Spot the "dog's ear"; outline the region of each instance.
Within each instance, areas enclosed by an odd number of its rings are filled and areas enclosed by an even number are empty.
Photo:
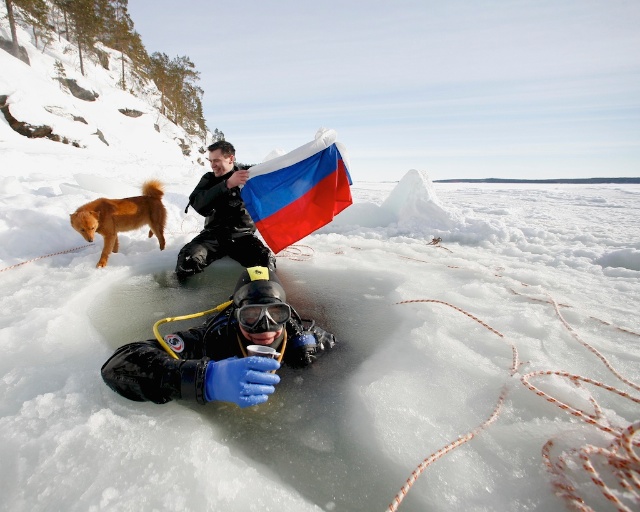
[[[98,219],[100,219],[100,212],[98,211],[90,211],[89,213],[93,216]]]

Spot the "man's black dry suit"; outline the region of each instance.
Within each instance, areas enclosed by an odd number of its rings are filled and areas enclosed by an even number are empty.
[[[177,260],[176,271],[179,277],[187,277],[201,271],[214,261],[225,256],[231,257],[245,267],[260,266],[275,268],[275,257],[255,234],[256,227],[246,208],[240,193],[240,187],[227,188],[227,181],[236,171],[247,168],[234,166],[233,170],[223,176],[216,177],[213,172],[206,172],[189,197],[189,202],[185,213],[191,205],[197,213],[206,217],[204,228],[197,236],[180,250]]]
[[[135,401],[150,401],[161,404],[174,399],[195,400],[204,404],[204,375],[209,360],[218,361],[236,356],[243,358],[246,346],[251,343],[242,337],[232,313],[233,308],[229,307],[199,327],[167,335],[164,339],[180,359],[176,359],[167,353],[156,339],[132,343],[120,347],[103,366],[101,370],[102,376],[107,385],[122,396]],[[283,354],[282,362],[292,367],[306,366],[314,361],[318,355],[333,347],[336,341],[334,335],[308,321],[302,321],[297,314],[286,325],[286,343],[284,334],[270,346]],[[312,333],[316,344],[300,346],[295,343],[303,332]]]

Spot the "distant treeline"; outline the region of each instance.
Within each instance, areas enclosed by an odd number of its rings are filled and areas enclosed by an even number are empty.
[[[516,179],[487,178],[483,179],[460,179],[432,180],[438,183],[479,183],[520,184],[640,184],[640,177],[622,177],[620,178],[590,178],[568,179],[554,179],[538,180]]]
[[[17,21],[32,30],[36,46],[45,49],[54,34],[64,38],[77,48],[81,75],[85,75],[84,60],[88,57],[94,58],[108,69],[108,58],[100,48],[99,42],[120,53],[121,67],[120,87],[134,94],[131,82],[141,79],[154,81],[161,94],[159,110],[175,123],[183,127],[190,135],[199,136],[206,140],[207,128],[203,114],[202,103],[203,90],[196,84],[200,74],[187,56],[177,56],[171,59],[166,54],[157,52],[148,54],[128,12],[128,0],[5,0],[12,38],[11,53],[19,59],[19,44],[16,28]],[[224,134],[216,129],[213,133],[215,140],[224,139]],[[58,62],[59,71],[63,73],[62,63]],[[131,68],[131,75],[126,73],[127,68]],[[150,3],[149,8],[157,8]]]

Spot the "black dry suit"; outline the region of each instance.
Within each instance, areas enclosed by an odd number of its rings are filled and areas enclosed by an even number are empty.
[[[198,327],[165,336],[164,340],[180,359],[176,359],[167,353],[156,339],[132,343],[120,347],[102,367],[102,376],[107,385],[122,396],[135,401],[150,401],[161,404],[176,399],[196,400],[200,403],[205,403],[204,392],[204,375],[209,360],[218,361],[236,356],[240,358],[245,356],[245,349],[249,342],[242,337],[233,314],[235,307],[230,306]],[[286,333],[270,346],[282,353],[282,362],[292,367],[306,366],[314,361],[318,355],[333,347],[336,341],[334,335],[299,317],[295,312],[286,325]],[[315,344],[300,345],[295,342],[304,333],[311,333],[315,339]]]
[[[234,259],[246,267],[260,265],[275,268],[276,264],[275,257],[255,234],[256,227],[242,199],[240,187],[227,188],[227,180],[238,170],[248,167],[237,167],[223,176],[216,177],[212,171],[204,175],[189,197],[189,203],[185,211],[191,206],[200,214],[206,217],[204,229],[181,249],[177,257],[176,272],[180,279],[202,271],[215,260],[228,256]]]
[[[235,166],[231,172],[219,177],[212,172],[205,173],[189,197],[189,204],[186,211],[190,205],[200,214],[206,217],[204,229],[209,231],[217,237],[227,237],[232,238],[239,235],[250,234],[254,233],[256,229],[253,221],[250,216],[240,195],[240,187],[227,189],[227,181],[235,171],[249,169],[248,165],[240,167]]]

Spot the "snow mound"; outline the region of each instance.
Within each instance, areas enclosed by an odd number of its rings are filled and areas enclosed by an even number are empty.
[[[281,157],[282,156],[286,154],[285,150],[281,149],[273,149],[268,155],[264,157],[263,162],[266,162],[275,158]]]
[[[438,197],[426,171],[412,170],[408,171],[380,206],[367,202],[353,204],[337,216],[331,223],[319,232],[337,232],[346,233],[361,229],[386,228],[386,236],[401,236],[419,239],[440,238],[449,242],[453,241],[470,244],[476,244],[488,240],[494,241],[508,239],[508,230],[500,220],[490,220],[475,217],[443,204]]]
[[[640,251],[632,248],[629,248],[608,252],[596,260],[596,263],[604,267],[624,268],[629,270],[640,271]]]
[[[413,169],[407,172],[380,207],[396,219],[400,227],[408,231],[422,231],[426,228],[431,229],[448,230],[464,224],[464,217],[455,210],[447,209],[443,206],[437,197],[433,185],[426,172]]]

